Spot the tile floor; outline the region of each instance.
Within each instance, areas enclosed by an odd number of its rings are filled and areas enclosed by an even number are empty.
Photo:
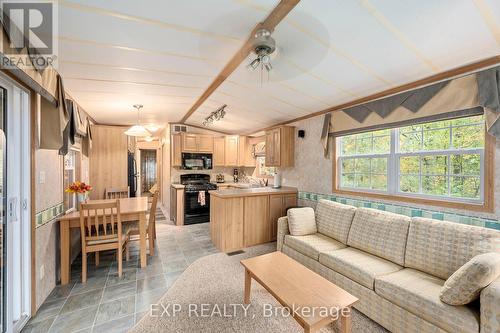
[[[93,255],[90,255],[87,284],[81,284],[81,258],[76,259],[72,267],[72,281],[66,286],[58,285],[41,306],[37,314],[24,328],[23,332],[125,332],[137,322],[148,310],[150,305],[156,302],[168,289],[185,269],[198,258],[218,251],[211,243],[208,223],[177,227],[167,220],[159,208],[157,212],[157,239],[154,258],[148,255],[148,266],[143,269],[139,268],[138,257],[138,242],[133,242],[131,248],[131,260],[123,263],[123,275],[119,279],[114,252],[101,253],[99,267],[94,266]]]

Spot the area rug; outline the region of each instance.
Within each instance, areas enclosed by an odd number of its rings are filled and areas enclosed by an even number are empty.
[[[269,293],[256,282],[252,280],[251,304],[245,311],[242,306],[244,281],[244,268],[240,265],[240,260],[275,251],[275,244],[267,244],[245,249],[244,253],[232,256],[222,253],[215,254],[201,258],[196,261],[188,267],[156,305],[152,305],[150,312],[129,331],[136,333],[149,332],[245,332],[304,332],[303,328],[289,315],[280,311],[282,307]],[[387,331],[354,309],[352,316],[353,323],[352,332],[375,333]],[[340,332],[338,323],[323,328],[320,332]]]

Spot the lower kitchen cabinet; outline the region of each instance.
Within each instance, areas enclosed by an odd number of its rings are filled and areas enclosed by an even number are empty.
[[[217,248],[224,252],[232,252],[247,247],[270,242],[276,240],[278,218],[286,215],[287,208],[296,206],[297,202],[297,191],[293,188],[283,188],[279,190],[271,190],[267,193],[254,194],[251,190],[243,190],[240,195],[237,190],[219,191],[211,192],[210,219],[211,237],[214,244]]]
[[[287,215],[287,209],[297,206],[297,194],[287,195],[270,195],[269,202],[269,211],[270,233],[270,241],[273,241],[277,239],[277,223],[279,218]]]

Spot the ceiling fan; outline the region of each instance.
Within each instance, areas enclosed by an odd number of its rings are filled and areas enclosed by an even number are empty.
[[[275,40],[271,36],[271,32],[266,29],[259,29],[255,34],[255,38],[253,42],[253,53],[257,56],[246,67],[251,70],[255,70],[260,69],[260,74],[261,86],[262,84],[264,71],[266,71],[268,80],[269,80],[269,73],[272,69],[271,59],[271,55],[275,52],[276,48],[276,44]]]

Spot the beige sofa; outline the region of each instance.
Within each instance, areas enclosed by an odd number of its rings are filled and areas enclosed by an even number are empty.
[[[321,199],[316,207],[315,216],[318,233],[299,237],[290,235],[287,216],[278,220],[278,249],[352,294],[360,299],[355,308],[390,331],[395,332],[500,332],[500,278],[481,291],[480,301],[464,306],[451,306],[440,301],[439,294],[446,279],[474,256],[483,253],[500,251],[500,232],[489,229],[423,218],[410,218],[405,216],[367,208],[358,208]]]

